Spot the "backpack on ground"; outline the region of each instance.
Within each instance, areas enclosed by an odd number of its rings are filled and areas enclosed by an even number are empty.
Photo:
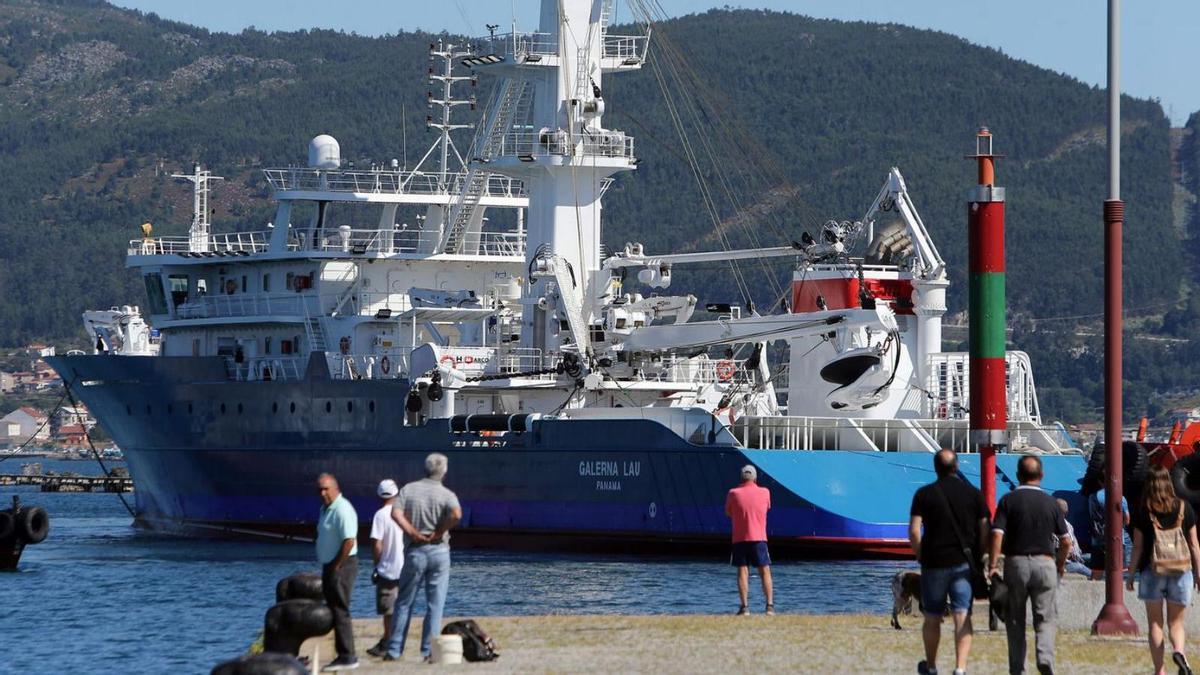
[[[445,635],[456,634],[461,636],[463,643],[463,656],[468,662],[489,661],[497,659],[499,655],[495,641],[473,620],[468,619],[449,622],[441,632]]]
[[[1184,505],[1181,499],[1176,521],[1171,528],[1162,528],[1156,515],[1150,514],[1151,523],[1155,533],[1155,539],[1150,562],[1152,571],[1156,574],[1163,575],[1179,575],[1191,569],[1191,557],[1187,539],[1183,531],[1184,513]]]

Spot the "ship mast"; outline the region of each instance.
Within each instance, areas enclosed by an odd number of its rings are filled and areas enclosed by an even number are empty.
[[[223,177],[211,175],[210,171],[202,169],[199,164],[194,164],[193,174],[172,174],[172,178],[188,180],[193,183],[193,219],[189,229],[189,252],[209,252],[211,242],[210,237],[211,231],[209,219],[208,198],[210,190],[208,186],[208,180],[223,180]]]
[[[440,115],[427,114],[426,127],[440,131],[438,139],[418,164],[417,168],[437,149],[441,157],[438,166],[439,188],[444,191],[449,190],[448,176],[465,168],[466,162],[451,138],[450,131],[474,128],[474,124],[456,124],[451,122],[451,113],[454,107],[468,105],[474,110],[476,102],[474,95],[468,98],[455,98],[452,93],[453,85],[458,82],[470,81],[475,86],[476,78],[472,76],[454,76],[453,71],[455,60],[466,56],[470,53],[453,44],[445,44],[441,40],[430,45],[428,80],[431,86],[440,86],[441,91],[436,98],[433,90],[427,91],[427,104],[432,112],[435,105],[441,108]],[[458,163],[453,172],[448,169],[451,151]]]
[[[590,331],[609,281],[601,271],[601,197],[613,174],[635,168],[632,137],[603,126],[604,103],[602,74],[638,69],[644,59],[646,40],[643,36],[608,36],[605,25],[611,14],[610,0],[542,0],[539,31],[532,33],[515,33],[488,41],[487,50],[464,60],[465,65],[494,72],[533,87],[531,125],[504,129],[497,154],[489,160],[489,170],[523,180],[529,195],[526,255],[530,277],[524,288],[521,346],[544,354],[565,351],[589,357]]]

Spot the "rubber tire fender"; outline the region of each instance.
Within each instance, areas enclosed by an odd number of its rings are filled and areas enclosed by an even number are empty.
[[[1122,446],[1122,467],[1124,484],[1140,484],[1144,481],[1149,470],[1149,456],[1143,444],[1134,441],[1123,441]],[[1106,446],[1098,443],[1093,449],[1088,461],[1086,475],[1100,478],[1100,486],[1089,491],[1094,492],[1102,487],[1107,461]]]
[[[9,510],[0,511],[0,542],[4,542],[12,536],[16,528],[13,515]]]
[[[41,507],[25,507],[20,510],[17,517],[17,525],[20,537],[28,544],[38,544],[45,540],[48,535],[50,526],[48,513]]]
[[[1171,472],[1172,480],[1177,496],[1188,501],[1195,508],[1200,508],[1200,453],[1194,453],[1177,460]]]
[[[1143,443],[1132,441],[1124,441],[1122,445],[1124,478],[1126,482],[1140,483],[1144,482],[1149,472],[1150,466],[1149,455]]]

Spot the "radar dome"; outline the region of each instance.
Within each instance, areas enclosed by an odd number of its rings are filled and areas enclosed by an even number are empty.
[[[338,141],[330,135],[323,134],[315,137],[310,141],[308,152],[308,164],[310,168],[329,169],[340,168],[340,147]]]

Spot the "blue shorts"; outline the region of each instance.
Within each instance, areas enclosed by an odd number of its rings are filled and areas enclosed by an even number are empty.
[[[921,568],[921,602],[923,614],[940,617],[945,615],[947,597],[949,597],[951,609],[955,612],[970,612],[973,602],[973,596],[970,575],[970,567],[966,562],[957,566],[944,568]]]
[[[1191,571],[1176,575],[1158,575],[1148,568],[1140,571],[1138,591],[1138,599],[1149,602],[1165,600],[1170,603],[1186,606],[1190,605],[1193,588],[1193,575]]]
[[[733,543],[730,564],[736,567],[752,566],[757,568],[770,566],[771,562],[766,541],[749,541]]]

